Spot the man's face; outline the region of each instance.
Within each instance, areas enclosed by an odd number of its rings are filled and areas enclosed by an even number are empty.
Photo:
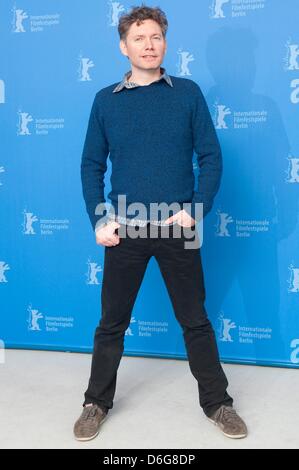
[[[126,41],[120,40],[120,47],[123,54],[129,57],[131,64],[136,67],[144,70],[157,69],[163,61],[166,50],[166,41],[163,36],[162,31],[158,23],[149,19],[143,21],[138,27],[136,22],[132,24],[127,34]]]

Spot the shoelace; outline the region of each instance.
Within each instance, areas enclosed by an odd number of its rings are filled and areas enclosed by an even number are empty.
[[[225,407],[227,406],[222,406],[218,414],[215,418],[216,422],[220,421],[223,417],[228,423],[235,421],[237,416],[236,412],[233,408]]]
[[[82,419],[86,419],[86,420],[95,416],[97,412],[97,408],[96,405],[94,405],[90,407],[84,407],[83,416],[82,414]]]

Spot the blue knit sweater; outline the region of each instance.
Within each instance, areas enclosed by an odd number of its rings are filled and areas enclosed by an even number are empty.
[[[203,203],[203,217],[210,211],[214,197],[219,188],[222,170],[222,159],[220,146],[207,105],[200,88],[193,80],[171,76],[173,87],[169,86],[164,80],[154,82],[149,85],[130,89],[124,88],[120,93],[112,93],[117,83],[104,88],[97,92],[92,105],[82,156],[81,169],[82,189],[87,211],[93,228],[107,219],[107,212],[96,216],[95,211],[97,204],[105,202],[104,193],[104,176],[107,169],[107,159],[109,155],[112,164],[111,183],[111,190],[108,195],[116,215],[121,211],[117,203],[119,195],[125,195],[127,204],[141,202],[146,206],[148,213],[147,219],[150,219],[150,203],[179,203],[181,208],[183,203],[190,203],[186,210],[196,221],[195,203]],[[195,183],[192,159],[195,150],[199,167],[198,190],[194,190]]]

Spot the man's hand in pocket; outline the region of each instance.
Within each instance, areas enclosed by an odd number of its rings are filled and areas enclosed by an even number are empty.
[[[114,221],[110,221],[112,222],[109,222],[103,227],[96,230],[96,244],[101,245],[109,247],[117,245],[120,243],[120,237],[115,232],[116,229],[120,227],[119,223]]]
[[[191,227],[196,224],[196,222],[184,209],[165,220],[165,223],[171,224],[169,223],[175,222],[181,226],[186,227]]]

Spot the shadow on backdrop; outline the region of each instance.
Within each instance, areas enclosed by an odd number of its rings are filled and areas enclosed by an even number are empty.
[[[222,324],[222,332],[218,336],[221,346],[221,352],[228,356],[236,349],[228,337],[223,336],[223,323],[224,319],[235,329],[234,320],[245,326],[272,329],[271,339],[253,339],[253,343],[243,344],[245,358],[258,362],[277,360],[288,361],[283,340],[283,326],[280,321],[280,283],[278,269],[278,242],[292,233],[296,226],[297,218],[297,201],[295,185],[286,184],[287,158],[290,150],[287,136],[278,107],[271,97],[254,92],[256,72],[255,50],[258,46],[258,41],[250,29],[239,29],[221,28],[209,38],[207,46],[207,64],[215,82],[206,97],[216,127],[222,150],[224,167],[221,185],[213,211],[218,213],[218,227],[209,223],[205,223],[205,238],[202,250],[206,271],[207,284],[212,287],[208,295],[210,317],[213,323]],[[251,236],[236,236],[238,221],[269,220],[268,231],[262,232],[247,232]],[[223,304],[230,290],[237,280],[240,292],[236,302],[229,300],[229,310],[222,311]],[[248,122],[243,128],[242,115],[237,113],[257,111],[262,113],[252,116],[264,119],[257,122]],[[237,345],[239,339],[232,328],[231,332]],[[236,357],[240,357],[240,344]],[[219,226],[220,217],[225,222]],[[210,220],[216,221],[213,215]],[[238,233],[244,235],[243,230]],[[217,319],[212,315],[218,315]]]

